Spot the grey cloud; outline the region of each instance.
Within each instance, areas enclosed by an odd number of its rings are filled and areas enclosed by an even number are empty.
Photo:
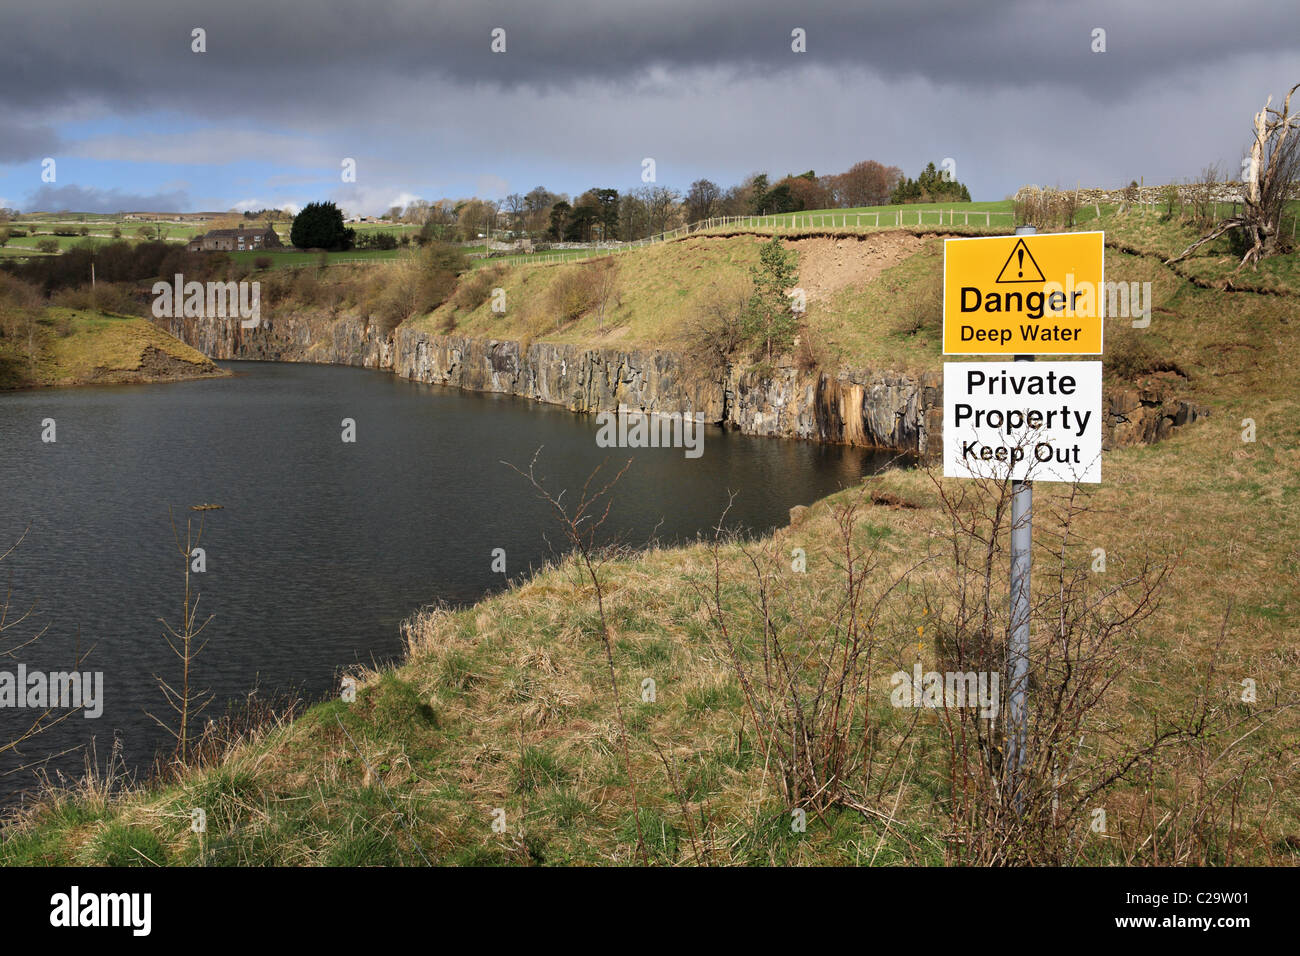
[[[1272,52],[1294,49],[1300,30],[1300,6],[1292,0],[1248,0],[1230,5],[1207,2],[1148,3],[1108,0],[1084,6],[1013,0],[1001,2],[886,0],[869,3],[767,0],[711,4],[690,0],[604,0],[547,0],[543,3],[361,0],[323,4],[318,0],[234,0],[217,5],[203,0],[177,0],[86,8],[73,0],[48,0],[0,13],[0,34],[24,39],[9,50],[6,98],[24,108],[51,107],[93,98],[120,108],[186,108],[261,115],[291,109],[318,115],[365,98],[369,87],[393,79],[420,84],[420,96],[458,95],[467,86],[547,87],[592,78],[617,84],[655,65],[668,70],[727,67],[751,73],[795,73],[807,65],[863,67],[885,77],[914,77],[978,88],[1044,84],[1100,97],[1114,96],[1168,70],[1196,63],[1206,70],[1248,51],[1266,59]],[[1099,57],[1089,51],[1091,29],[1107,29],[1108,53]],[[791,53],[790,31],[797,26],[808,31],[808,53]],[[489,52],[490,31],[497,26],[507,30],[507,53]],[[207,53],[190,52],[190,30],[198,25],[207,31]]]
[[[26,211],[59,211],[66,210],[97,213],[113,213],[121,211],[169,211],[185,209],[189,204],[188,194],[180,190],[165,191],[153,194],[137,194],[114,189],[101,189],[74,185],[58,186],[44,185],[29,195],[19,207]]]
[[[98,159],[212,165],[239,159],[274,163],[280,176],[237,185],[229,201],[268,193],[302,202],[336,181],[340,156],[358,159],[360,196],[461,194],[491,176],[521,191],[539,182],[571,193],[593,185],[636,186],[642,156],[658,158],[660,181],[681,188],[700,175],[728,184],[751,172],[841,171],[859,159],[877,158],[916,173],[925,162],[952,156],[977,198],[998,198],[1028,181],[1109,185],[1190,176],[1212,159],[1234,165],[1250,118],[1268,92],[1278,93],[1300,78],[1300,6],[1292,0],[1154,3],[1108,0],[1086,4],[904,0],[701,3],[697,0],[588,0],[417,2],[413,0],[139,1],[122,10],[47,0],[38,5],[0,11],[0,35],[20,37],[9,50],[0,134],[98,117],[110,120],[159,119],[156,135],[109,126],[64,149]],[[791,54],[789,33],[795,26],[808,30],[808,54]],[[507,29],[507,53],[489,53],[489,33],[496,25]],[[190,53],[190,30],[206,28],[208,53]],[[1094,27],[1107,30],[1107,54],[1088,52]]]
[[[17,122],[11,122],[0,115],[0,163],[15,163],[36,160],[56,154],[61,144],[61,139],[53,129],[43,125],[27,125]]]

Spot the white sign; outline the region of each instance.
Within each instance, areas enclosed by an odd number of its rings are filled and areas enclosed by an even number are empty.
[[[944,363],[944,476],[1093,483],[1101,482],[1102,404],[1102,363],[1097,361],[1037,362],[954,362]]]

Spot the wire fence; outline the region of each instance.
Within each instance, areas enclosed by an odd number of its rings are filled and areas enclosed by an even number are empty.
[[[990,227],[1006,222],[1014,225],[1015,211],[1004,211],[940,209],[911,210],[901,205],[897,210],[865,212],[828,212],[746,216],[715,217],[682,226],[644,239],[626,242],[594,243],[580,250],[492,255],[488,253],[471,254],[470,258],[487,260],[510,265],[542,265],[583,261],[617,254],[694,235],[725,234],[739,231],[772,234],[795,234],[823,230],[853,232],[880,229],[931,226],[977,226]]]

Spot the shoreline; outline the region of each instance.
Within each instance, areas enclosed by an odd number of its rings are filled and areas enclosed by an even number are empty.
[[[582,413],[615,412],[622,406],[645,413],[702,415],[705,422],[748,435],[803,440],[912,454],[922,461],[937,461],[942,453],[942,371],[912,372],[873,368],[801,369],[790,364],[766,369],[714,368],[677,350],[630,347],[624,348],[438,334],[405,322],[386,334],[360,319],[303,312],[285,316],[266,316],[258,329],[245,329],[227,319],[163,318],[153,321],[167,333],[214,360],[301,362],[374,368],[416,382],[456,387],[465,391],[508,394]],[[1123,385],[1105,387],[1103,448],[1155,443],[1208,415],[1208,409],[1155,388]]]

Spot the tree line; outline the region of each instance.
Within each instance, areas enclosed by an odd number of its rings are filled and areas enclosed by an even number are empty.
[[[541,185],[526,193],[513,193],[500,200],[416,200],[405,206],[391,206],[384,218],[390,221],[421,225],[421,240],[467,240],[509,234],[551,242],[634,241],[714,217],[785,214],[804,210],[854,208],[895,203],[970,201],[969,189],[929,163],[916,179],[906,178],[899,168],[867,159],[838,174],[819,175],[813,170],[772,180],[767,173],[756,173],[727,189],[708,179],[695,180],[685,192],[651,182],[623,192],[611,187],[593,187],[576,196],[554,192]]]

